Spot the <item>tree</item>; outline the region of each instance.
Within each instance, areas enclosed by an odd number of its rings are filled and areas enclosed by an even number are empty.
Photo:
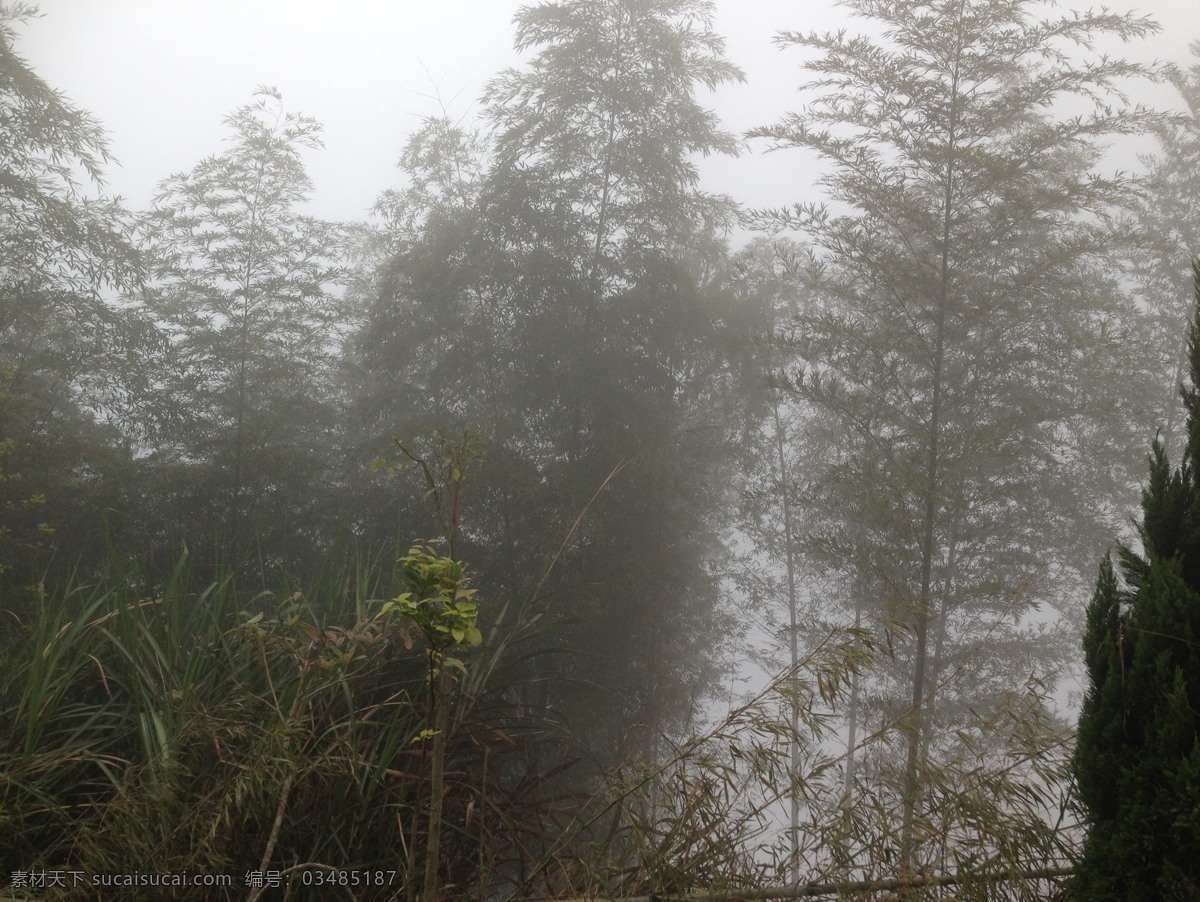
[[[1200,112],[1200,61],[1187,68],[1173,68],[1168,75],[1183,102],[1183,113],[1155,125],[1160,152],[1143,160],[1147,168],[1144,189],[1136,204],[1131,224],[1136,237],[1129,264],[1138,297],[1147,311],[1148,346],[1145,353],[1159,359],[1163,380],[1159,415],[1163,429],[1164,447],[1169,453],[1179,439],[1181,407],[1177,391],[1186,367],[1186,325],[1188,321],[1187,302],[1191,273],[1186,263],[1200,252]],[[1192,45],[1193,53],[1200,57],[1200,42]]]
[[[145,297],[146,307],[168,331],[177,367],[164,379],[176,420],[156,449],[154,462],[163,484],[163,512],[170,529],[216,536],[232,555],[241,554],[255,538],[264,557],[278,561],[290,532],[292,539],[312,530],[314,510],[320,503],[335,428],[334,373],[339,340],[342,230],[299,211],[312,189],[302,161],[303,150],[320,148],[320,125],[311,118],[283,112],[280,94],[264,87],[255,102],[236,111],[225,120],[233,133],[229,149],[165,180],[143,230],[156,262],[155,280]]]
[[[595,705],[586,725],[616,745],[633,722],[678,726],[712,679],[708,629],[717,601],[717,582],[705,563],[721,552],[711,514],[716,489],[709,478],[715,432],[694,430],[715,418],[705,409],[726,369],[717,340],[723,317],[717,306],[729,203],[698,191],[694,155],[736,150],[736,142],[697,101],[693,92],[739,76],[710,27],[711,5],[691,0],[576,0],[525,7],[516,16],[517,48],[537,51],[527,66],[502,73],[487,89],[484,104],[495,135],[491,147],[471,151],[472,137],[440,126],[422,131],[403,159],[416,193],[391,195],[414,201],[395,221],[421,223],[418,233],[405,226],[363,334],[373,418],[381,432],[426,423],[449,433],[467,428],[480,435],[487,449],[472,478],[462,546],[484,585],[542,608],[574,656],[543,656],[530,667],[563,676],[540,702],[580,708],[582,696]],[[417,392],[424,401],[416,416],[410,400]]]
[[[512,373],[504,326],[490,297],[495,256],[480,227],[479,197],[490,154],[486,138],[440,117],[427,120],[407,141],[398,162],[407,187],[382,193],[374,211],[382,220],[375,232],[374,266],[368,264],[352,288],[351,300],[358,305],[358,321],[342,364],[351,402],[347,424],[346,480],[352,491],[355,528],[359,533],[394,538],[399,555],[413,534],[438,534],[419,480],[391,482],[385,493],[365,464],[394,455],[396,438],[416,449],[435,431],[447,436],[471,431],[485,438],[486,452],[472,467],[469,522],[461,540],[493,594],[509,598],[529,589],[526,580],[542,549],[534,546],[526,526],[544,491],[533,468],[507,445],[517,419],[495,399],[503,395]]]
[[[134,420],[152,369],[158,339],[152,326],[132,311],[113,302],[110,294],[135,287],[141,277],[141,261],[128,237],[129,217],[118,202],[101,197],[103,167],[110,161],[106,138],[98,123],[49,86],[14,52],[15,26],[33,14],[31,7],[0,4],[0,193],[0,238],[5,254],[0,271],[0,523],[0,532],[16,543],[19,558],[53,526],[72,554],[71,564],[105,537],[98,511],[126,507]],[[0,552],[0,569],[16,562],[7,549]],[[19,578],[41,573],[45,561]]]
[[[1193,264],[1196,311],[1187,342],[1191,385],[1180,389],[1187,416],[1187,441],[1181,465],[1172,471],[1160,434],[1154,441],[1138,532],[1142,551],[1118,544],[1119,578],[1109,555],[1104,558],[1087,616],[1083,643],[1089,687],[1081,714],[1073,767],[1088,835],[1070,890],[1074,899],[1193,899],[1200,890],[1200,769],[1200,534],[1200,296],[1200,258]]]
[[[833,206],[803,203],[763,218],[806,233],[815,256],[801,283],[807,305],[784,335],[797,360],[788,378],[798,400],[840,423],[842,445],[812,488],[814,500],[834,521],[808,543],[817,560],[847,573],[867,561],[881,641],[894,648],[893,689],[882,697],[882,724],[901,723],[904,740],[902,868],[914,866],[922,755],[947,725],[963,726],[1001,700],[1020,674],[1062,661],[1062,626],[1033,613],[1061,596],[1097,545],[1104,503],[1120,505],[1107,485],[1093,496],[1104,501],[1090,509],[1082,490],[1097,470],[1120,484],[1125,467],[1122,434],[1101,432],[1110,405],[1120,406],[1127,375],[1139,369],[1123,356],[1131,318],[1106,260],[1111,250],[1110,214],[1132,196],[1128,179],[1096,174],[1106,136],[1140,133],[1154,117],[1145,108],[1126,106],[1121,81],[1151,74],[1141,66],[1106,57],[1072,60],[1068,48],[1090,49],[1101,35],[1132,39],[1155,30],[1150,21],[1102,12],[1038,19],[1034,0],[851,0],[850,9],[880,25],[882,37],[783,33],[779,43],[815,50],[809,105],[756,135],[813,152],[830,167],[819,180]],[[955,706],[939,688],[952,676],[960,693]],[[1059,113],[1071,102],[1086,107],[1077,116]]]
[[[699,192],[694,156],[735,152],[737,143],[697,101],[694,91],[741,78],[710,26],[712,5],[694,0],[575,0],[526,8],[516,15],[517,49],[539,48],[527,68],[505,71],[487,87],[487,114],[496,130],[495,164],[482,197],[490,241],[502,251],[503,295],[498,300],[517,328],[509,332],[519,387],[514,406],[530,411],[520,443],[553,487],[559,535],[586,506],[587,512],[548,589],[571,598],[573,676],[616,688],[625,700],[610,714],[609,735],[615,739],[632,723],[648,723],[650,732],[680,727],[712,678],[701,624],[712,622],[718,586],[704,564],[720,552],[710,513],[713,509],[713,451],[720,447],[720,430],[684,434],[689,426],[713,425],[715,411],[703,407],[724,361],[715,350],[717,285],[711,263],[724,257],[719,236],[729,213],[727,201]]]

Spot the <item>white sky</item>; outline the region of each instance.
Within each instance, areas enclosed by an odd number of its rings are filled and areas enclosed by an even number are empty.
[[[316,184],[314,211],[329,219],[362,219],[380,191],[397,184],[396,160],[404,140],[426,116],[440,112],[437,92],[453,117],[473,117],[483,84],[502,68],[520,61],[511,49],[513,0],[218,0],[40,0],[42,16],[20,30],[16,50],[50,84],[103,122],[120,166],[108,169],[108,189],[137,209],[147,208],[159,180],[221,150],[227,132],[222,117],[249,101],[257,85],[279,87],[288,110],[313,116],[324,124],[326,149],[309,157],[309,170]],[[798,51],[779,52],[770,40],[778,30],[823,30],[851,24],[831,0],[718,0],[716,30],[727,38],[729,57],[747,72],[748,84],[726,87],[708,101],[735,133],[772,122],[797,105],[795,90],[802,78]],[[750,207],[777,205],[811,197],[812,168],[795,152],[763,154],[761,145],[737,160],[704,162],[705,188],[727,193]],[[1137,59],[1190,62],[1188,43],[1200,38],[1200,0],[1109,0],[1115,11],[1134,9],[1153,15],[1165,28],[1154,42],[1114,50]],[[1147,96],[1160,105],[1172,102],[1170,91]],[[1085,0],[1063,0],[1064,8],[1082,7]]]

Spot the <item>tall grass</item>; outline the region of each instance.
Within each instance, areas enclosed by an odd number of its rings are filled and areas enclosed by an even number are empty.
[[[16,871],[227,873],[238,878],[229,898],[245,898],[244,873],[313,867],[391,872],[395,877],[369,892],[380,898],[404,897],[416,886],[428,792],[421,738],[429,690],[425,657],[395,622],[373,616],[381,601],[395,590],[387,555],[359,556],[325,567],[307,588],[245,594],[231,574],[197,587],[184,557],[156,598],[139,598],[136,580],[118,568],[91,585],[76,584],[7,612],[0,664],[0,882]],[[512,882],[539,850],[512,825],[551,822],[531,744],[545,745],[546,721],[520,706],[502,678],[515,672],[499,655],[515,661],[530,625],[515,623],[492,648],[479,651],[456,691],[446,753],[446,832],[440,878],[449,895],[485,892]]]
[[[427,731],[430,687],[425,653],[395,620],[376,616],[383,600],[400,590],[390,554],[360,555],[327,562],[309,584],[246,593],[231,573],[198,586],[184,556],[154,598],[140,597],[137,579],[115,565],[108,576],[5,604],[0,691],[0,882],[19,870],[232,874],[233,888],[205,890],[202,898],[254,898],[246,873],[377,872],[392,876],[383,885],[332,888],[352,898],[415,899],[421,886],[431,793]],[[847,887],[895,877],[900,779],[889,763],[903,736],[899,723],[885,724],[858,744],[856,777],[847,788],[836,728],[850,677],[871,664],[870,637],[853,630],[834,631],[791,671],[687,741],[664,736],[650,746],[668,750],[660,760],[630,760],[605,773],[578,763],[588,757],[562,719],[528,706],[529,655],[544,654],[548,641],[538,620],[496,601],[484,646],[467,654],[445,721],[443,826],[436,879],[443,899],[489,899],[739,890],[784,882],[793,865],[782,806],[794,795],[801,801],[800,874],[823,885]],[[995,880],[1066,862],[1077,833],[1064,828],[1068,735],[1047,719],[1044,692],[1033,684],[972,729],[961,731],[926,769],[929,782],[917,822],[923,874],[958,883],[909,891],[907,898],[1045,898],[1052,885]],[[306,890],[293,883],[290,898],[328,898],[330,886]],[[801,749],[801,771],[791,769],[792,741]]]

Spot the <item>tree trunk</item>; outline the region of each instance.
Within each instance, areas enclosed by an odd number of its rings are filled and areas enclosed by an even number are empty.
[[[943,197],[939,282],[936,299],[935,326],[931,383],[932,390],[924,497],[924,518],[921,552],[921,582],[914,622],[916,638],[910,712],[903,727],[908,739],[905,769],[900,867],[902,872],[911,872],[914,847],[913,831],[917,799],[920,788],[920,762],[923,727],[925,682],[928,651],[928,627],[932,598],[932,575],[935,552],[935,529],[940,493],[940,436],[943,396],[946,319],[950,298],[950,255],[955,163],[954,154],[957,136],[959,60],[956,56],[951,81],[949,122],[947,128],[947,155]],[[960,28],[965,0],[960,0],[957,14]]]
[[[435,706],[434,736],[432,740],[430,809],[426,843],[423,902],[437,902],[439,897],[437,884],[440,853],[441,822],[444,792],[444,756],[449,717],[449,695],[450,681],[444,661],[438,673]]]
[[[785,449],[784,431],[777,400],[772,406],[776,431],[776,444],[780,477],[780,495],[784,526],[785,555],[788,589],[789,633],[789,684],[794,687],[799,659],[798,648],[798,613],[792,520]],[[790,794],[790,833],[791,855],[789,861],[789,881],[794,884],[799,882],[799,802],[793,790]],[[790,710],[790,730],[789,753],[790,775],[793,782],[797,778],[800,765],[798,734],[799,730],[799,701],[793,692]]]

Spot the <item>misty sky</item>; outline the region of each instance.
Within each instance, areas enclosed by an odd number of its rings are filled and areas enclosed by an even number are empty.
[[[362,219],[380,191],[397,184],[396,160],[404,140],[424,118],[445,109],[453,118],[471,119],[478,111],[477,99],[487,78],[521,60],[512,50],[512,13],[522,4],[508,0],[350,0],[336,5],[311,0],[40,0],[41,17],[19,31],[17,50],[48,83],[102,120],[120,167],[109,167],[108,188],[135,208],[147,208],[158,181],[222,149],[224,115],[249,101],[257,85],[279,87],[288,110],[313,116],[325,125],[325,151],[308,156],[308,166],[316,184],[314,212],[329,219]],[[820,0],[718,0],[715,27],[728,41],[729,57],[747,72],[747,84],[727,87],[707,100],[735,133],[774,121],[796,105],[802,55],[795,50],[781,52],[771,42],[777,30],[863,29],[834,4]],[[728,193],[747,206],[768,206],[811,197],[812,168],[794,152],[764,154],[761,142],[737,160],[704,162],[705,188]],[[1164,28],[1155,41],[1113,50],[1137,59],[1189,62],[1189,43],[1200,38],[1200,0],[1114,0],[1108,4],[1115,11],[1136,10],[1152,15]],[[1171,91],[1148,91],[1152,103],[1171,103]],[[1087,8],[1081,0],[1066,0],[1064,8]]]

